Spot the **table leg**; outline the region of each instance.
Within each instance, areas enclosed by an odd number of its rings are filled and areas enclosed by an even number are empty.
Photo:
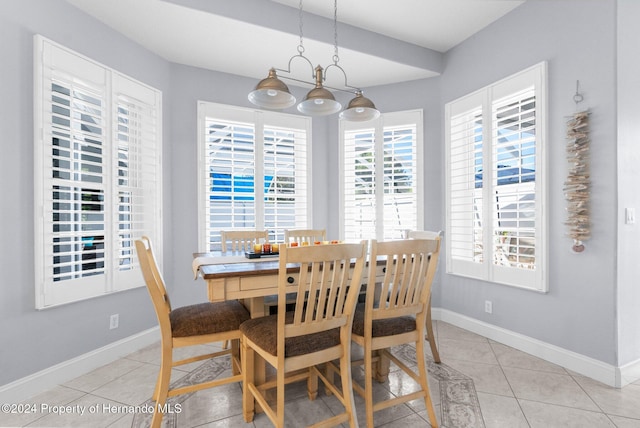
[[[243,303],[249,312],[252,318],[258,318],[267,315],[264,306],[264,297],[255,297],[243,299],[242,303]],[[258,353],[254,353],[254,384],[259,385],[265,382],[266,378],[266,362]],[[256,403],[255,411],[257,413],[263,412],[261,406]]]
[[[388,378],[389,373],[390,369],[390,360],[381,352],[375,351],[379,357],[376,365],[374,369],[375,370],[374,377],[377,381],[381,383],[385,382]]]

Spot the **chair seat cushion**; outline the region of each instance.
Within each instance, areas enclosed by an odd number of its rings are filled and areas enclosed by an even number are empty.
[[[307,335],[287,338],[285,341],[285,358],[293,357],[323,350],[340,344],[340,333],[339,328]],[[274,315],[251,319],[243,323],[240,327],[241,332],[249,339],[273,356],[277,355],[277,314]],[[291,324],[293,321],[293,312],[287,312],[285,319],[286,324]]]
[[[185,337],[219,333],[238,330],[240,325],[245,321],[250,319],[250,314],[242,304],[235,300],[213,303],[208,302],[182,307],[172,310],[169,316],[172,330],[172,337]]]
[[[374,320],[372,324],[372,337],[379,337],[395,335],[410,332],[416,330],[416,319],[411,316],[401,316],[401,317],[386,319]],[[353,334],[360,336],[364,336],[365,307],[363,304],[359,304],[356,309],[352,329]]]

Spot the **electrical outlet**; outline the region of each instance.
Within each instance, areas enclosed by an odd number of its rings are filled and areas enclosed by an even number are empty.
[[[117,329],[119,326],[119,314],[114,314],[110,316],[110,320],[109,327],[111,329]]]
[[[485,312],[491,314],[492,314],[492,301],[487,300],[486,302],[485,300]]]

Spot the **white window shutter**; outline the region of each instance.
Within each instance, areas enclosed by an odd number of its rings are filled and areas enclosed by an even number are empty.
[[[220,251],[220,230],[265,229],[269,231],[269,239],[274,242],[283,241],[285,229],[308,228],[311,222],[310,177],[309,149],[310,122],[309,118],[279,113],[257,111],[211,103],[201,102],[198,106],[199,130],[199,210],[200,238],[199,247],[204,251]]]
[[[364,124],[341,121],[341,205],[342,209],[341,236],[347,240],[374,239],[386,240],[403,238],[406,229],[417,229],[422,222],[422,110],[386,113],[377,120]]]
[[[124,121],[120,112],[126,109],[133,111],[141,107],[127,100],[138,95],[131,89],[143,88],[158,101],[160,92],[123,77],[106,67],[37,35],[34,39],[35,58],[34,89],[34,154],[36,220],[35,241],[36,267],[36,307],[40,309],[97,296],[122,289],[143,285],[140,274],[136,272],[137,281],[131,282],[119,276],[118,272],[131,270],[134,265],[131,243],[135,227],[133,216],[138,202],[129,182],[133,171],[142,169],[131,164],[132,147],[144,140],[160,153],[161,133],[149,137],[149,118],[153,117],[158,125],[161,112],[159,103],[143,112],[146,107]],[[144,201],[144,209],[155,214],[147,219],[159,231],[159,198]],[[159,177],[155,174],[154,187],[157,193],[161,187]],[[121,87],[118,95],[112,92],[113,87]],[[154,167],[159,169],[159,159],[154,159]],[[161,237],[157,236],[157,247],[161,247]]]
[[[114,204],[113,217],[115,244],[113,248],[114,272],[114,289],[122,290],[142,285],[134,241],[142,236],[149,236],[154,243],[154,248],[158,262],[162,264],[161,225],[158,221],[158,211],[161,207],[161,119],[158,115],[161,105],[160,94],[151,88],[146,87],[122,75],[114,74],[113,79],[113,159],[118,159],[113,165]]]
[[[472,94],[447,104],[445,108],[446,127],[447,187],[447,271],[451,273],[546,292],[545,268],[547,256],[545,250],[546,224],[543,208],[546,196],[544,150],[545,141],[544,118],[546,65],[542,63]]]

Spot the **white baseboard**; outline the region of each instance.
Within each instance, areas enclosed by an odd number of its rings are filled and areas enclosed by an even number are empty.
[[[74,358],[53,366],[0,387],[0,403],[19,403],[36,395],[116,360],[160,340],[159,327],[154,327]]]
[[[432,312],[433,319],[440,320],[481,335],[500,343],[512,347],[580,374],[591,378],[613,387],[620,388],[640,379],[640,360],[623,367],[617,367],[530,337],[465,316],[451,311],[433,307]]]
[[[625,365],[618,368],[617,374],[619,379],[618,383],[623,386],[636,382],[640,379],[640,359]]]

